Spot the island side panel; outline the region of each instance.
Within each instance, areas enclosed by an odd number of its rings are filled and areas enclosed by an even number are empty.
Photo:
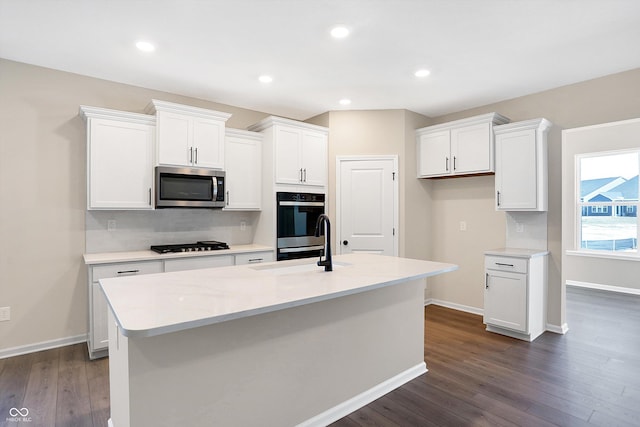
[[[122,363],[115,364],[113,375],[121,378],[112,384],[128,384],[129,415],[113,405],[121,403],[122,399],[112,400],[112,418],[114,427],[142,426],[275,426],[296,425],[322,413],[410,369],[424,366],[424,326],[423,307],[424,279],[334,299],[198,328],[151,337],[127,339],[128,366]]]

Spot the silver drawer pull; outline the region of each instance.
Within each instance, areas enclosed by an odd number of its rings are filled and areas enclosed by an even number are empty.
[[[254,259],[249,259],[248,262],[251,263],[258,263],[263,261],[263,258],[252,258]]]
[[[515,267],[514,266],[513,264],[501,263],[496,262],[495,264],[501,266]]]
[[[140,272],[140,270],[138,269],[134,270],[132,270],[118,271],[117,274],[136,274]]]

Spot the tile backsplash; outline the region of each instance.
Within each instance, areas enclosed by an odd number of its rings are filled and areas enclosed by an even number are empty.
[[[86,242],[86,253],[92,253],[141,250],[148,249],[150,245],[165,244],[191,243],[201,240],[217,240],[232,244],[252,244],[255,227],[260,214],[259,212],[230,212],[208,209],[161,209],[152,211],[86,211],[85,216]],[[246,224],[242,228],[241,223]]]
[[[506,212],[506,247],[513,248],[522,248],[547,250],[547,212]]]

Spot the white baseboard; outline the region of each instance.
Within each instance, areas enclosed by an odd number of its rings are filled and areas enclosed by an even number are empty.
[[[559,334],[565,334],[567,333],[569,329],[567,323],[563,323],[565,324],[559,325],[546,324],[546,330],[552,332]]]
[[[427,372],[426,364],[423,362],[389,379],[354,397],[322,413],[299,424],[297,427],[305,427],[326,426],[365,406],[370,403],[417,377]]]
[[[622,293],[640,295],[640,289],[617,286],[615,286],[586,282],[567,280],[565,285],[569,286],[601,290]]]
[[[442,300],[432,299],[426,299],[425,302],[425,306],[432,304],[465,312],[478,315],[483,315],[483,309],[459,304],[446,301]]]
[[[76,336],[63,338],[15,347],[0,350],[0,359],[17,356],[21,355],[65,346],[88,341],[86,334]]]

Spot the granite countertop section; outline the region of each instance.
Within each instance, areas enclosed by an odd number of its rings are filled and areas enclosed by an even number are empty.
[[[315,258],[250,265],[245,265],[106,279],[100,280],[101,287],[120,327],[123,335],[130,337],[148,337],[193,328],[327,300],[456,270],[458,266],[453,264],[368,254],[347,254],[333,257],[334,271],[325,272],[323,267],[317,267]]]
[[[549,254],[548,250],[535,249],[515,248],[500,248],[496,249],[485,251],[485,255],[507,256],[511,257],[524,258],[531,258],[540,256],[544,256]]]
[[[227,249],[210,251],[175,253],[160,254],[150,250],[119,252],[96,253],[83,255],[84,260],[86,265],[93,265],[126,262],[172,259],[190,257],[231,255],[254,252],[262,252],[273,251],[274,247],[252,244],[234,245]]]

